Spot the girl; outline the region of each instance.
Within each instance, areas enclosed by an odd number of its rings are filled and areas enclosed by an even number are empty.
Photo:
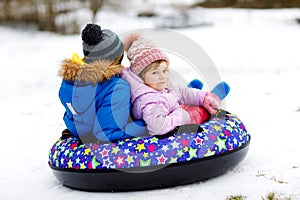
[[[133,115],[137,119],[142,119],[144,120],[151,135],[162,135],[167,133],[172,130],[177,126],[192,123],[200,124],[209,119],[210,115],[215,113],[220,106],[221,101],[218,96],[212,93],[192,88],[175,86],[171,88],[168,86],[169,72],[169,61],[166,55],[145,39],[136,34],[131,34],[124,40],[124,47],[130,62],[130,68],[127,68],[122,71],[121,77],[129,82],[131,90],[131,99]]]

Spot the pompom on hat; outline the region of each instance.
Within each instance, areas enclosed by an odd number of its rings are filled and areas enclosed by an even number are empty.
[[[86,63],[91,63],[95,61],[96,60],[107,60],[114,61],[122,56],[124,52],[124,49],[122,41],[119,38],[117,34],[112,31],[108,29],[101,29],[100,25],[94,24],[87,24],[83,30],[81,35],[83,43],[83,47],[84,61]]]
[[[137,75],[138,75],[150,64],[154,62],[159,60],[163,60],[169,63],[169,60],[167,56],[160,50],[156,47],[149,41],[139,35],[139,34],[135,33],[131,33],[125,37],[123,41],[124,45],[125,52],[127,52],[127,58],[129,59],[130,63],[130,69]]]

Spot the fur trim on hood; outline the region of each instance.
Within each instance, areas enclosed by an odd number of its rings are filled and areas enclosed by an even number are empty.
[[[113,64],[113,62],[111,61],[101,61],[99,60],[89,64],[85,63],[83,65],[77,64],[79,63],[72,62],[72,59],[64,59],[61,64],[61,67],[58,73],[59,76],[68,81],[76,81],[86,83],[91,83],[95,85],[99,82],[103,82],[106,80],[108,80],[115,75],[121,74],[122,68],[120,65]]]

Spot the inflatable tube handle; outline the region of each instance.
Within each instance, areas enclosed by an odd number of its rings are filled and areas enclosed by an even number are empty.
[[[218,109],[216,113],[211,116],[211,118],[215,118],[216,116],[216,118],[225,119],[229,119],[229,116],[228,116],[230,113],[224,110],[220,109]]]
[[[155,135],[156,138],[161,139],[167,138],[171,136],[175,136],[173,135],[178,134],[190,132],[201,132],[204,130],[198,125],[200,124],[186,124],[188,125],[184,125],[178,126],[173,130],[163,135]]]
[[[175,132],[176,130],[175,134],[181,133],[194,132],[201,132],[204,130],[198,125],[200,124],[189,124],[185,125],[182,125],[175,128]]]

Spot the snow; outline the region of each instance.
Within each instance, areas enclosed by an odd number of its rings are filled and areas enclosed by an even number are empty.
[[[52,174],[48,164],[48,151],[65,127],[62,120],[63,110],[58,98],[60,79],[56,76],[60,61],[75,52],[82,53],[80,35],[66,36],[49,33],[0,26],[1,62],[0,72],[2,76],[0,82],[1,138],[0,199],[80,199],[173,199],[225,199],[231,195],[242,195],[250,199],[259,199],[272,191],[294,199],[300,199],[300,149],[299,145],[300,135],[298,126],[300,118],[300,95],[299,91],[300,77],[300,26],[293,21],[300,16],[300,9],[264,10],[230,9],[198,9],[206,21],[212,23],[212,26],[198,27],[176,30],[200,45],[214,62],[223,80],[230,84],[231,90],[224,107],[241,118],[252,137],[249,153],[244,161],[231,171],[221,176],[199,183],[165,189],[138,192],[116,193],[91,193],[72,190],[61,185]],[[119,33],[139,28],[152,27],[156,23],[148,19],[135,19],[132,15],[124,16],[107,11],[98,15],[102,25]],[[183,67],[174,62],[173,69],[180,71]],[[190,73],[183,74],[187,80],[195,78]]]

